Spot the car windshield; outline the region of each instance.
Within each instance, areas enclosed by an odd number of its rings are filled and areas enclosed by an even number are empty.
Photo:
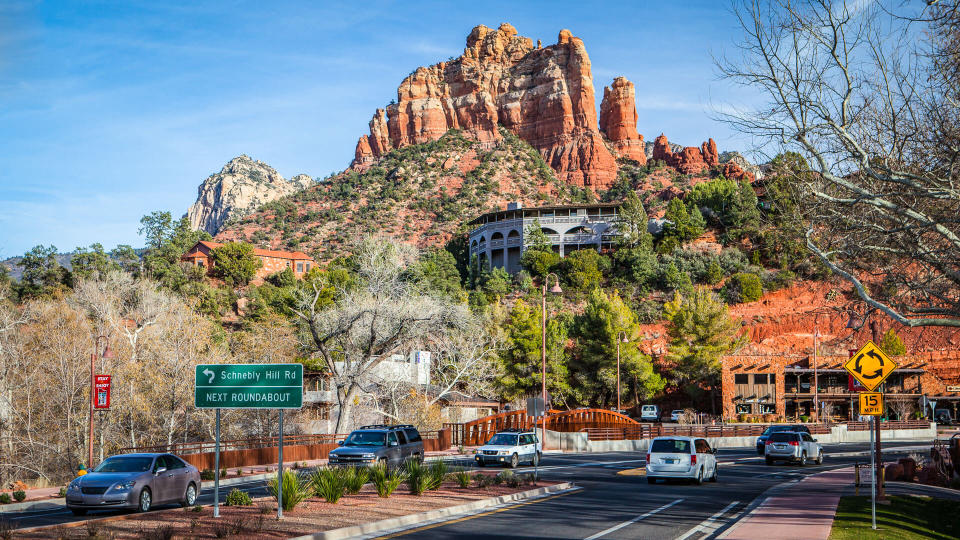
[[[386,434],[382,432],[354,432],[344,441],[344,446],[385,446]]]
[[[768,439],[773,442],[785,442],[794,441],[798,439],[798,434],[791,432],[780,432],[772,434]]]
[[[145,472],[149,470],[153,461],[153,457],[111,457],[106,460],[97,467],[93,472],[114,473],[125,472]]]
[[[658,439],[653,441],[650,452],[653,453],[690,453],[690,441],[679,439]]]
[[[768,436],[776,432],[787,431],[791,429],[789,426],[770,426],[761,434]]]
[[[487,443],[489,445],[495,445],[514,446],[518,444],[518,435],[512,434],[505,434],[501,433],[493,436]]]

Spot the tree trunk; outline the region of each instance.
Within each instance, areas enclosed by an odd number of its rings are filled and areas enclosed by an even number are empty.
[[[336,425],[335,433],[344,433],[350,421],[350,416],[353,406],[353,400],[355,399],[358,389],[355,384],[350,384],[346,393],[340,401],[340,409]]]

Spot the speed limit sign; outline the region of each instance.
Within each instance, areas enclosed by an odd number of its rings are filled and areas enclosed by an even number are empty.
[[[860,415],[869,416],[880,416],[883,412],[883,397],[882,393],[876,392],[863,392],[859,394]]]

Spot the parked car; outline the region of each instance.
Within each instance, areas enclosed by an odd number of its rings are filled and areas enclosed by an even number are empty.
[[[340,442],[340,447],[329,452],[328,463],[332,466],[367,466],[383,464],[389,467],[397,467],[409,459],[423,460],[424,448],[422,439],[417,429],[411,425],[389,425],[379,424],[365,426],[353,431],[345,440]]]
[[[948,409],[935,409],[934,419],[937,424],[944,425],[953,425],[954,421],[952,417],[951,411]]]
[[[675,423],[679,422],[681,416],[684,412],[684,410],[673,410],[670,415],[670,421]]]
[[[534,466],[538,464],[542,456],[542,444],[533,430],[507,429],[498,432],[484,445],[477,449],[475,453],[475,460],[478,466],[482,467],[488,464],[504,464],[515,469],[521,461],[527,461]]]
[[[112,509],[135,509],[141,512],[149,511],[156,504],[177,502],[185,506],[193,506],[201,487],[200,473],[197,468],[170,454],[137,453],[111,456],[85,475],[77,477],[68,485],[65,500],[67,508],[75,515],[85,515],[89,510]]]
[[[765,444],[765,460],[768,466],[778,461],[784,461],[795,462],[803,467],[811,458],[818,464],[823,463],[823,453],[821,445],[807,432],[786,432],[782,431],[770,434]]]
[[[718,468],[715,454],[716,450],[711,448],[706,440],[702,438],[672,436],[670,437],[656,437],[652,441],[646,457],[646,474],[648,483],[653,484],[659,479],[676,478],[693,480],[698,486],[706,478],[713,482],[718,481]]]
[[[660,420],[661,410],[659,406],[655,405],[648,404],[641,407],[641,421],[650,422],[659,422]]]
[[[763,456],[765,455],[766,441],[771,434],[779,432],[785,432],[810,433],[808,427],[801,425],[771,425],[757,438],[756,447],[758,455]]]

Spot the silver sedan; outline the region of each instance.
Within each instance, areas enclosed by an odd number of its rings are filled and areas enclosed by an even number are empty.
[[[83,515],[89,510],[112,509],[135,509],[141,512],[149,511],[154,504],[179,503],[185,506],[194,505],[201,486],[200,475],[197,468],[170,454],[127,454],[109,457],[88,474],[76,478],[68,486],[65,505],[76,515]]]

